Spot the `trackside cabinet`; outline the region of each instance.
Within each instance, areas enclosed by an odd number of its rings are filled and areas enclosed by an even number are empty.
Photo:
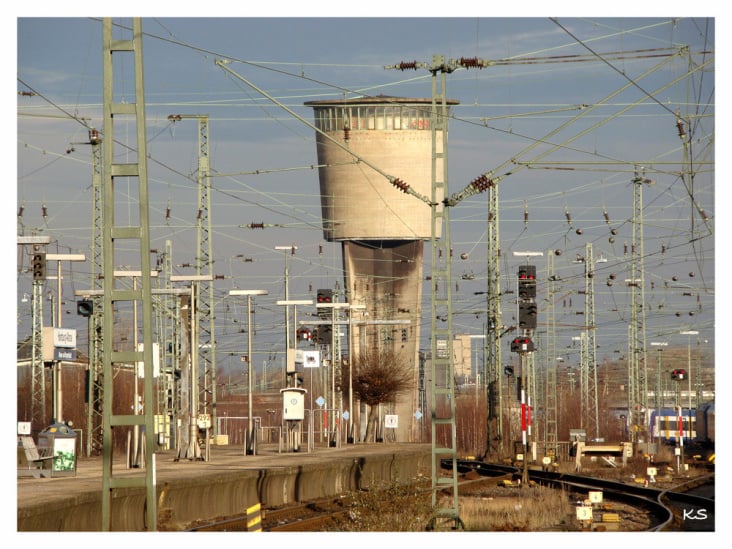
[[[283,397],[283,419],[287,421],[300,421],[304,420],[305,414],[305,397],[307,390],[303,388],[286,388],[280,390]]]

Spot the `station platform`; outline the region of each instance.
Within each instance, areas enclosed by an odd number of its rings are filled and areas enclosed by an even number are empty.
[[[256,455],[247,455],[241,446],[211,445],[207,460],[176,459],[176,450],[156,452],[156,489],[158,496],[158,516],[179,525],[202,519],[234,515],[257,503],[271,507],[332,496],[405,477],[431,473],[431,445],[419,443],[359,443],[333,447],[316,447],[309,451],[281,451],[278,445],[259,445]],[[75,476],[21,477],[17,478],[17,531],[101,531],[102,457],[78,457]],[[145,531],[145,490],[140,488],[126,488],[113,491],[112,531]],[[145,474],[144,468],[127,468],[124,455],[112,465],[115,478]]]

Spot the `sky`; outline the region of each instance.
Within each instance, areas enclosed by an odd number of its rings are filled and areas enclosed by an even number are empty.
[[[235,366],[246,342],[238,324],[245,321],[245,302],[227,297],[230,289],[267,289],[270,295],[256,299],[256,362],[281,360],[283,310],[274,303],[284,297],[284,255],[275,246],[298,246],[289,263],[290,299],[312,299],[317,288],[343,287],[340,245],[323,240],[314,129],[306,101],[380,95],[431,97],[431,73],[425,68],[403,71],[384,67],[414,60],[428,68],[435,54],[450,60],[475,57],[498,62],[483,69],[457,70],[446,76],[446,96],[458,101],[449,124],[449,189],[454,194],[485,173],[502,176],[499,191],[502,287],[510,288],[521,260],[512,254],[541,250],[536,270],[546,272],[549,253],[562,280],[556,295],[557,348],[571,362],[579,359],[575,338],[583,327],[583,257],[590,242],[596,263],[595,307],[599,361],[626,353],[630,295],[622,280],[629,278],[634,176],[653,181],[642,190],[648,340],[687,345],[680,331],[698,330],[703,344],[713,345],[715,317],[715,18],[575,16],[571,15],[551,17],[401,17],[270,17],[143,17],[142,23],[150,199],[151,247],[162,251],[171,241],[175,274],[193,274],[195,261],[197,200],[197,121],[170,122],[171,114],[208,115],[212,182],[211,209],[216,297],[217,362]],[[50,253],[89,253],[92,218],[90,128],[102,129],[101,20],[95,17],[17,16],[17,80],[16,234],[51,235]],[[483,330],[486,276],[486,195],[474,195],[451,208],[455,333],[479,334]],[[73,292],[90,287],[88,260],[64,273],[65,326],[78,328],[84,341],[85,325],[76,315]],[[28,257],[17,248],[17,339],[31,331]],[[115,87],[121,98],[134,101],[134,83],[121,73]],[[686,153],[678,134],[677,116],[682,115],[693,138]],[[133,218],[134,202],[118,197],[118,219]],[[398,191],[384,181],[378,200]],[[236,76],[215,65],[225,58]],[[249,223],[265,223],[266,229],[246,229]]]
[[[192,274],[196,244],[196,121],[169,122],[169,114],[208,114],[213,192],[211,209],[216,280],[217,367],[237,368],[246,342],[239,326],[246,320],[245,302],[227,296],[229,289],[267,289],[270,295],[255,298],[255,365],[282,360],[284,312],[274,302],[284,298],[284,256],[274,247],[295,244],[298,252],[288,259],[292,299],[313,299],[315,290],[343,284],[339,244],[326,242],[322,234],[315,137],[306,101],[377,95],[431,97],[431,74],[425,69],[404,72],[384,67],[410,60],[429,65],[434,55],[502,61],[484,69],[457,70],[447,76],[447,97],[459,100],[449,124],[449,187],[455,193],[481,174],[503,175],[499,190],[502,287],[510,288],[520,261],[513,252],[542,251],[536,270],[545,273],[550,252],[561,280],[556,297],[557,353],[576,366],[579,355],[574,339],[583,326],[583,265],[576,262],[591,242],[596,265],[595,301],[599,360],[616,358],[626,353],[630,296],[622,281],[630,276],[627,246],[632,241],[633,177],[639,173],[654,182],[642,191],[648,340],[687,345],[683,330],[699,330],[700,345],[715,345],[714,331],[725,319],[715,319],[715,240],[726,222],[715,217],[725,189],[715,189],[715,50],[724,42],[712,9],[698,3],[664,3],[663,10],[630,2],[614,2],[614,15],[573,3],[553,3],[554,15],[524,2],[518,9],[485,13],[450,2],[450,17],[442,18],[410,7],[370,2],[356,7],[331,3],[270,8],[247,5],[208,17],[183,11],[173,19],[162,9],[150,16],[144,3],[124,5],[143,19],[147,151],[149,156],[151,247],[162,250],[171,241],[176,274]],[[91,157],[87,131],[102,125],[102,43],[98,6],[83,2],[61,7],[35,2],[2,21],[15,58],[6,60],[6,77],[16,74],[13,98],[17,141],[14,198],[4,202],[7,233],[50,235],[50,252],[89,254],[92,227]],[[484,323],[486,271],[486,198],[477,194],[451,209],[451,238],[457,259],[453,262],[455,333],[480,334]],[[31,332],[29,254],[16,245],[17,270],[6,282],[16,287],[16,340]],[[76,314],[74,291],[90,288],[89,261],[64,271],[64,327],[75,327],[85,342],[85,323]],[[694,134],[686,155],[677,131],[677,111]],[[539,325],[546,317],[546,285],[539,284]],[[132,81],[120,79],[118,93],[134,101]],[[119,200],[118,218],[133,217],[133,203]],[[245,83],[214,64],[224,58]],[[377,198],[385,200],[396,191],[386,181]],[[668,55],[687,44],[692,55]],[[253,230],[242,225],[261,222],[272,227]],[[657,12],[686,14],[675,21]],[[514,306],[507,295],[503,312]],[[423,333],[430,322],[423,313]]]

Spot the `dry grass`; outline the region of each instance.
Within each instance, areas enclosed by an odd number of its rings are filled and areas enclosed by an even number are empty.
[[[574,513],[574,508],[566,492],[540,486],[533,486],[526,488],[502,488],[490,495],[467,497],[460,498],[460,516],[467,531],[518,531],[527,532],[573,530],[577,526],[571,524],[571,518]]]
[[[431,480],[423,475],[406,483],[400,484],[395,481],[366,491],[360,491],[350,494],[351,504],[348,515],[348,520],[338,526],[338,530],[344,532],[415,532],[424,531],[432,515],[430,486]]]
[[[567,492],[539,486],[524,488],[499,488],[494,486],[476,495],[461,496],[459,500],[460,509],[459,514],[466,531],[519,531],[524,532],[569,531],[578,529],[578,524],[573,519],[575,511]],[[337,526],[338,531],[347,532],[425,532],[433,516],[431,501],[431,480],[426,477],[420,477],[405,484],[392,483],[367,491],[360,491],[349,495],[353,505],[349,508],[348,519]]]

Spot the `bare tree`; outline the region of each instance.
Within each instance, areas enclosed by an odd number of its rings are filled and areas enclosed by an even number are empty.
[[[412,388],[413,382],[413,373],[407,359],[400,353],[391,348],[383,350],[374,349],[360,353],[354,363],[353,388],[355,396],[370,407],[365,439],[369,440],[372,435],[377,419],[378,405],[382,403],[393,402],[399,394]]]

